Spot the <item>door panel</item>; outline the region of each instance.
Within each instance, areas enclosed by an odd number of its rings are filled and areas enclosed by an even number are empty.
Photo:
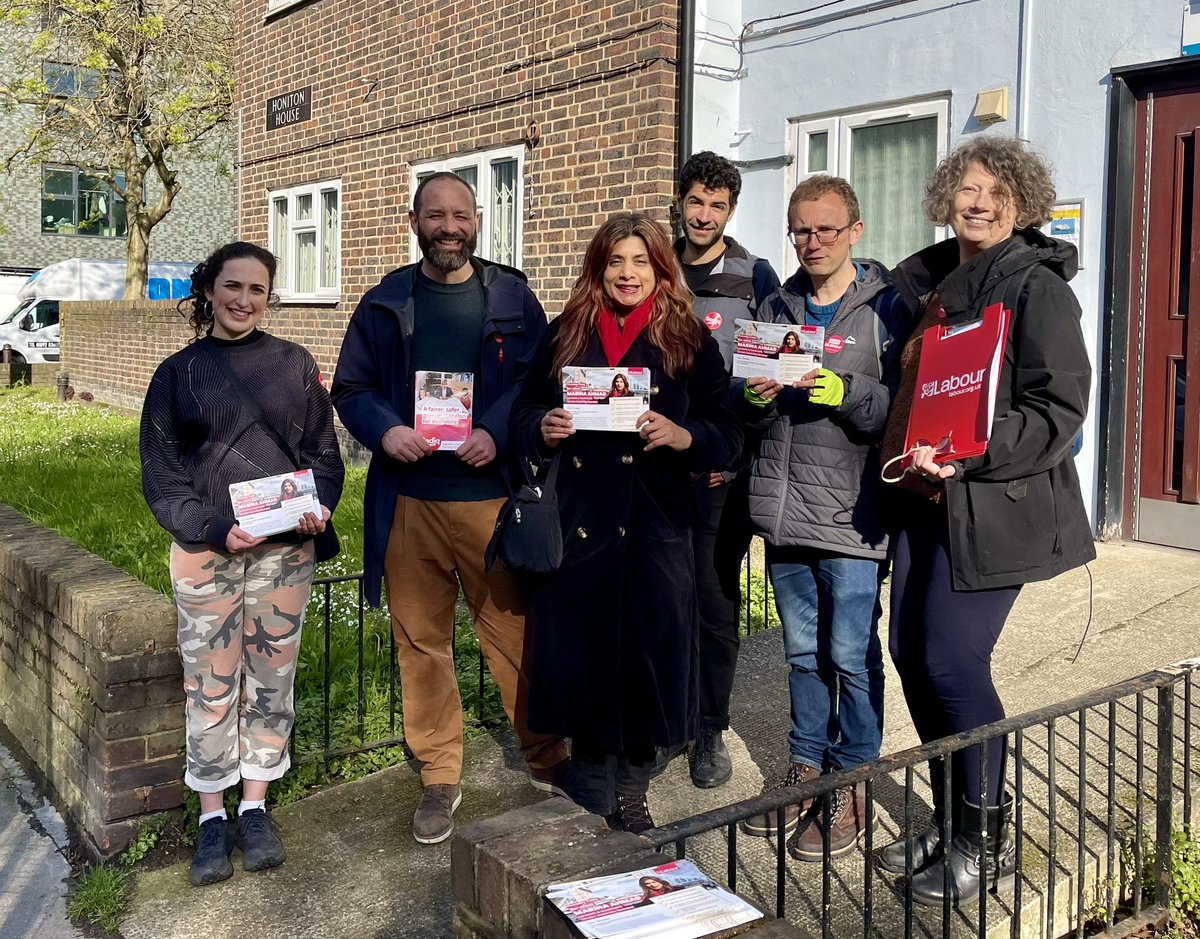
[[[1200,549],[1200,195],[1197,191],[1196,164],[1200,149],[1200,90],[1171,91],[1147,94],[1140,104],[1139,135],[1147,157],[1143,222],[1134,241],[1143,247],[1143,282],[1134,284],[1133,307],[1142,313],[1142,348],[1130,350],[1140,360],[1139,381],[1134,391],[1139,398],[1136,539]]]

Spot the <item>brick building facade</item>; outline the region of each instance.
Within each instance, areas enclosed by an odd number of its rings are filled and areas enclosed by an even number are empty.
[[[269,246],[281,259],[282,309],[271,313],[271,330],[308,346],[324,370],[332,371],[349,316],[361,294],[389,271],[412,260],[407,214],[411,189],[418,174],[444,168],[467,174],[477,185],[484,220],[476,253],[520,266],[550,314],[561,311],[590,236],[603,219],[617,210],[641,209],[667,222],[673,195],[676,138],[678,3],[635,0],[598,4],[578,0],[373,2],[369,0],[237,0],[237,105],[242,133],[237,177],[238,213],[242,238]]]

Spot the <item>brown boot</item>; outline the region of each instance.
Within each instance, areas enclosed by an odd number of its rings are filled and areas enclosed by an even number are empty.
[[[871,823],[868,819],[864,787],[860,785],[852,789],[839,789],[829,794],[823,804],[812,812],[807,824],[789,841],[789,852],[796,860],[819,863],[823,860],[824,834],[828,826],[830,858],[837,858],[852,852]]]
[[[769,837],[776,834],[778,814],[776,809],[749,817],[741,822],[740,827],[745,834],[756,837]],[[821,775],[819,770],[806,764],[791,762],[788,772],[782,781],[771,785],[764,785],[763,794],[780,789],[799,785]],[[783,816],[784,834],[789,833],[795,829],[800,819],[808,810],[812,800],[808,799],[796,804],[783,806]]]

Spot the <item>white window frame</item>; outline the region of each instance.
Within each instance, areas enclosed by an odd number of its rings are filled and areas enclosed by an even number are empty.
[[[490,260],[493,221],[492,165],[499,162],[515,161],[517,165],[514,216],[515,223],[514,256],[511,266],[521,267],[523,254],[524,163],[525,146],[516,146],[460,155],[443,160],[414,164],[411,169],[410,193],[415,194],[420,177],[437,172],[452,172],[471,167],[476,169],[476,194],[479,223],[476,254]],[[409,260],[414,263],[421,257],[415,234],[409,238]]]
[[[277,242],[275,207],[277,201],[287,200],[287,238],[288,249],[276,277],[276,290],[282,302],[335,302],[341,299],[341,281],[344,205],[341,180],[329,180],[320,182],[270,191],[267,198],[268,246],[273,252]],[[322,261],[325,245],[325,228],[321,223],[323,196],[330,192],[336,193],[338,210],[337,229],[338,248],[334,284],[322,283]],[[314,273],[315,291],[302,293],[293,287],[297,282],[297,264],[299,255],[295,243],[295,235],[315,230],[317,267]],[[312,202],[312,220],[298,221],[296,207],[298,198],[310,195]]]
[[[937,163],[949,153],[949,120],[950,100],[947,95],[884,105],[879,105],[859,110],[824,114],[805,119],[790,120],[789,144],[793,149],[791,188],[818,172],[850,179],[852,170],[852,134],[855,129],[875,124],[899,122],[937,117]],[[815,170],[808,168],[809,136],[823,132],[827,134],[826,168]],[[787,240],[785,231],[783,238],[786,277],[795,272],[797,265],[794,248]],[[939,239],[947,235],[943,225],[934,230]]]
[[[268,0],[267,7],[267,16],[271,15],[277,12],[299,4],[305,2],[305,0]]]

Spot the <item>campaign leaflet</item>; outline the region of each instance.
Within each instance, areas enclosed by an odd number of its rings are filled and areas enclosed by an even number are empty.
[[[650,368],[610,368],[567,366],[562,369],[563,406],[572,416],[575,430],[624,431],[637,431],[636,419],[649,409],[650,385]]]
[[[734,377],[767,377],[784,384],[796,382],[820,365],[824,342],[824,328],[819,326],[769,323],[764,323],[743,319],[736,319],[734,364],[732,373]]]
[[[546,897],[580,935],[592,939],[696,939],[763,918],[760,911],[711,880],[690,861],[682,860],[631,872],[550,885]]]
[[[454,451],[463,445],[471,434],[472,420],[473,373],[465,372],[415,371],[414,428],[433,450]]]
[[[314,478],[311,469],[302,469],[287,473],[228,485],[232,506],[239,526],[251,537],[257,538],[294,530],[304,514],[309,511],[320,518],[321,512]]]

